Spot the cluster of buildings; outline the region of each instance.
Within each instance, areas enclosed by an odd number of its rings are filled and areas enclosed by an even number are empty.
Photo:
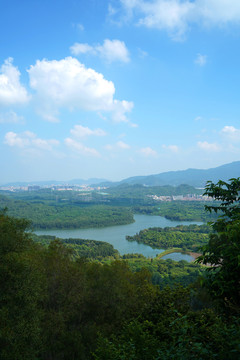
[[[0,190],[5,191],[17,192],[18,191],[26,191],[30,192],[37,191],[44,189],[48,189],[56,191],[80,191],[78,192],[87,191],[102,190],[106,188],[104,187],[93,187],[86,185],[71,185],[65,184],[67,185],[47,185],[41,186],[37,185],[19,186],[0,186]]]
[[[167,201],[212,201],[212,198],[205,195],[188,194],[186,195],[168,196],[146,195],[156,201],[162,201],[166,202]]]

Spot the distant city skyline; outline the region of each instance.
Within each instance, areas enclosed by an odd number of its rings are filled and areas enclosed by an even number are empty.
[[[240,160],[240,109],[239,105],[240,55],[240,3],[233,0],[100,0],[77,1],[51,0],[22,1],[10,0],[1,4],[0,41],[0,184],[21,181],[31,182],[36,181],[100,178],[116,181],[132,176],[156,174],[173,170],[198,169],[207,169]]]

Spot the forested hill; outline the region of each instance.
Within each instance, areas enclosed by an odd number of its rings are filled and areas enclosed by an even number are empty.
[[[182,195],[184,196],[190,194],[203,195],[203,190],[194,188],[195,187],[184,184],[177,186],[167,186],[169,185],[161,186],[144,186],[141,184],[131,184],[123,183],[115,187],[112,187],[107,189],[108,194],[117,197],[141,198],[144,196],[152,195],[153,194],[159,196],[175,196]]]
[[[127,183],[130,184],[144,184],[150,186],[159,186],[168,185],[177,186],[182,184],[186,184],[197,187],[205,187],[207,181],[212,180],[210,181],[216,182],[220,179],[226,181],[232,178],[236,178],[240,176],[240,160],[232,163],[226,164],[215,168],[207,169],[191,169],[176,171],[171,171],[158,174],[154,175],[144,176],[138,176],[132,177],[125,179],[120,182],[116,183],[112,183],[111,186]]]

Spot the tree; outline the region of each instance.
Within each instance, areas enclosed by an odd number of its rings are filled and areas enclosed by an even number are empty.
[[[40,333],[41,313],[39,306],[42,296],[42,292],[41,271],[36,253],[38,252],[38,246],[34,244],[29,235],[26,231],[29,225],[28,221],[21,219],[17,219],[7,216],[5,211],[0,212],[0,358],[7,360],[19,359],[20,360],[31,360],[36,359],[41,345]]]
[[[205,190],[205,194],[215,199],[216,203],[210,206],[206,206],[206,210],[210,212],[220,213],[219,217],[216,221],[211,223],[213,232],[210,236],[208,244],[202,247],[202,255],[196,260],[200,263],[208,265],[206,278],[204,282],[211,294],[225,310],[233,312],[240,312],[240,227],[240,178],[233,178],[228,182],[220,181],[217,183],[208,182]]]

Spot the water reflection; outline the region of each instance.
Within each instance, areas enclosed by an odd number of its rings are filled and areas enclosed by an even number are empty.
[[[165,250],[153,249],[146,245],[135,242],[128,242],[125,237],[128,235],[132,236],[141,230],[153,227],[162,227],[193,224],[202,224],[198,222],[176,221],[172,221],[160,216],[140,215],[134,215],[135,222],[131,224],[114,226],[103,228],[74,229],[58,230],[42,230],[36,231],[36,235],[53,235],[62,238],[76,238],[105,241],[113,245],[115,249],[117,249],[121,255],[131,253],[140,253],[147,257],[154,257]],[[192,261],[193,258],[189,255],[178,253],[174,253],[163,256],[177,261],[182,260]]]

